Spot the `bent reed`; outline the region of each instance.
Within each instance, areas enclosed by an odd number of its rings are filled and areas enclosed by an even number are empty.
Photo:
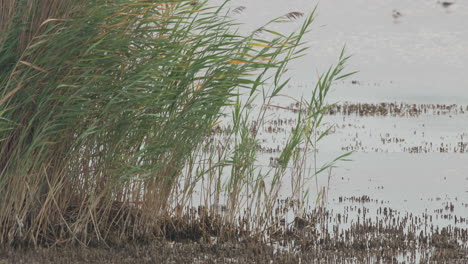
[[[314,17],[315,10],[305,17],[303,25],[293,34],[284,35],[271,29],[272,24],[287,22],[301,17],[302,13],[294,12],[273,20],[246,37],[239,34],[226,3],[218,7],[209,6],[206,2],[179,0],[164,1],[122,0],[111,1],[87,0],[6,0],[0,4],[0,245],[58,245],[72,242],[86,245],[169,236],[168,232],[177,228],[180,222],[196,219],[217,234],[224,228],[244,229],[259,234],[273,222],[272,215],[283,180],[289,168],[293,167],[291,196],[301,204],[307,199],[306,182],[334,164],[318,167],[311,173],[306,168],[307,155],[315,155],[317,142],[327,133],[315,134],[328,108],[324,100],[332,82],[349,75],[341,73],[348,57],[341,54],[338,64],[321,77],[309,101],[302,100],[297,124],[278,160],[278,166],[266,171],[256,166],[256,128],[264,123],[266,107],[254,114],[247,106],[260,96],[266,106],[273,97],[278,97],[288,81],[282,78],[290,61],[303,55],[306,50],[302,38],[308,31]],[[219,122],[232,122],[230,144],[212,137],[212,131]],[[197,212],[192,210],[196,196],[200,201]],[[226,208],[227,214],[221,216],[219,208]]]

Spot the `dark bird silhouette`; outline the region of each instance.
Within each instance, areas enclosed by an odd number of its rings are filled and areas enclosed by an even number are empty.
[[[455,2],[443,1],[442,2],[438,1],[444,8],[447,8],[453,5],[454,3],[455,5]]]

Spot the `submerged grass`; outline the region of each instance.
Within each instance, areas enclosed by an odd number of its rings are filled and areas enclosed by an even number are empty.
[[[273,210],[288,166],[294,167],[294,195],[302,200],[307,195],[302,186],[309,176],[304,165],[305,157],[323,136],[315,134],[326,109],[324,99],[332,82],[346,76],[341,73],[347,58],[341,55],[338,65],[321,77],[309,101],[300,102],[307,111],[298,116],[299,121],[279,159],[279,166],[266,172],[256,166],[257,130],[264,123],[266,107],[254,115],[247,106],[261,93],[264,106],[281,92],[288,82],[281,79],[289,61],[304,54],[302,39],[313,21],[314,12],[308,15],[299,31],[286,36],[271,30],[269,25],[299,18],[303,14],[294,12],[273,20],[248,36],[240,36],[226,6],[213,7],[203,2],[178,0],[174,1],[104,1],[80,0],[58,1],[9,0],[1,2],[0,18],[0,180],[0,245],[39,244],[51,245],[73,241],[84,244],[162,235],[167,218],[182,219],[191,213],[191,203],[195,196],[200,198],[201,211],[215,217],[223,207],[229,213],[217,220],[227,224],[249,223],[245,229],[261,232],[271,223]],[[228,142],[212,138],[212,131],[221,121],[233,123]],[[314,176],[327,168],[315,170]],[[240,96],[246,91],[249,97]]]

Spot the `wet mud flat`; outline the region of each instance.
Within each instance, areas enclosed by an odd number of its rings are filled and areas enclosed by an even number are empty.
[[[92,243],[89,247],[68,245],[64,246],[53,245],[49,248],[40,248],[24,247],[13,250],[0,249],[0,263],[233,263],[468,263],[468,238],[467,219],[454,213],[450,205],[432,213],[415,214],[403,212],[387,207],[385,202],[367,196],[341,197],[339,200],[346,212],[322,208],[316,208],[303,215],[289,220],[288,215],[293,210],[297,210],[297,203],[292,200],[281,200],[271,219],[270,224],[262,231],[248,230],[245,225],[222,225],[222,215],[208,216],[207,212],[198,207],[198,213],[183,221],[174,219],[169,220],[165,223],[163,236],[148,239],[132,240],[119,244]],[[439,218],[443,218],[447,225],[443,226],[436,223]]]
[[[355,151],[367,153],[393,153],[398,152],[418,154],[431,153],[457,153],[464,154],[468,152],[468,133],[460,124],[465,124],[468,117],[468,105],[452,104],[442,104],[391,102],[369,103],[347,102],[341,102],[331,105],[326,112],[325,125],[316,133],[319,135],[329,128],[325,143],[320,146],[320,151],[332,152],[337,150],[348,151]],[[297,114],[304,111],[304,105],[297,102],[286,105],[282,102],[272,104],[260,106],[269,110],[268,120],[260,127],[253,120],[251,126],[251,132],[259,135],[258,151],[268,155],[279,153],[286,141],[288,133],[292,131],[297,124]],[[213,134],[220,138],[229,135],[232,129],[230,125],[225,126],[218,126],[213,129]],[[259,108],[259,105],[252,105],[253,108]]]
[[[298,260],[294,255],[284,254],[273,254],[273,249],[266,245],[243,243],[227,243],[220,245],[213,245],[202,243],[186,241],[187,242],[160,241],[145,245],[138,245],[128,246],[124,248],[94,248],[72,247],[61,248],[3,252],[0,255],[0,263],[74,263],[114,263],[118,264],[122,263],[269,263],[273,260],[276,263],[293,263]]]
[[[286,249],[289,255],[293,252],[302,257],[309,256],[308,262],[323,263],[468,263],[467,245],[468,215],[466,160],[468,134],[461,124],[466,122],[468,107],[463,104],[446,104],[391,102],[366,103],[345,101],[332,106],[324,118],[330,125],[329,135],[319,147],[318,157],[332,158],[334,150],[353,151],[353,162],[343,165],[324,179],[320,177],[318,189],[329,188],[326,211],[316,212],[302,218],[296,218],[291,223],[291,214],[277,212],[278,225],[274,225],[267,232],[275,242],[269,243],[278,249]],[[273,167],[281,152],[286,136],[296,124],[295,116],[302,111],[300,103],[285,104],[280,102],[266,106],[272,115],[262,127],[251,125],[259,130],[258,150],[264,157],[258,161],[261,167]],[[214,134],[220,137],[229,133],[231,128],[219,126],[214,129]]]
[[[122,263],[292,263],[411,263],[447,263],[462,264],[466,263],[466,259],[447,259],[443,260],[423,259],[419,262],[416,262],[411,259],[398,262],[397,257],[381,258],[363,257],[361,261],[355,257],[333,256],[334,252],[323,251],[318,258],[315,252],[291,253],[287,252],[275,253],[274,248],[270,246],[245,243],[231,244],[224,244],[219,246],[215,246],[207,244],[191,243],[156,243],[151,245],[116,249],[77,248],[69,247],[61,249],[42,249],[34,251],[28,251],[3,253],[0,259],[0,263],[29,263],[33,264],[58,263],[114,263],[118,264]]]
[[[468,105],[394,102],[366,103],[344,101],[330,106],[325,115],[324,124],[321,129],[317,130],[317,137],[326,130],[327,135],[318,146],[317,151],[319,158],[334,159],[333,155],[337,156],[338,151],[347,152],[377,154],[387,154],[385,159],[400,158],[402,152],[422,157],[426,154],[452,154],[464,156],[468,153],[468,133],[461,124],[465,124],[468,117]],[[251,108],[265,108],[269,111],[267,121],[261,125],[256,124],[256,121],[252,121],[250,133],[258,135],[257,150],[261,155],[258,159],[258,166],[268,166],[278,159],[289,135],[297,124],[297,116],[299,112],[304,112],[304,105],[297,102],[288,104],[281,101],[267,105],[252,105]],[[229,142],[232,129],[231,125],[218,125],[213,130],[213,136],[224,142]],[[377,164],[360,164],[364,167],[374,166]],[[458,170],[462,171],[463,164],[458,164]],[[381,166],[383,161],[378,162]]]

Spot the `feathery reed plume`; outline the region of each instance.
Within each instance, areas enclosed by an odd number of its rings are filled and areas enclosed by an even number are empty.
[[[300,12],[291,12],[287,14],[286,13],[285,17],[291,20],[295,20],[304,16],[304,13]]]
[[[245,6],[241,6],[234,8],[232,11],[233,13],[238,14],[242,13],[246,8]]]

